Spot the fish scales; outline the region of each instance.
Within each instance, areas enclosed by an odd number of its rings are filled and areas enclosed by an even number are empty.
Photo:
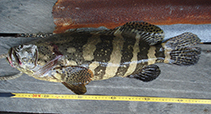
[[[158,51],[157,53],[153,53],[156,50],[148,50],[152,47],[157,47],[155,46],[150,46],[145,42],[144,42],[138,37],[133,38],[122,35],[114,36],[116,35],[103,35],[92,33],[86,32],[84,33],[65,33],[70,35],[68,35],[51,38],[47,38],[46,40],[41,42],[39,41],[34,43],[40,50],[41,54],[46,56],[49,55],[43,48],[44,45],[48,45],[49,41],[51,41],[51,45],[53,44],[57,46],[60,53],[65,56],[65,61],[71,63],[67,65],[72,65],[81,66],[92,69],[94,74],[94,80],[107,79],[116,76],[120,76],[124,77],[134,73],[144,65],[148,65],[148,61],[151,59],[157,59],[156,54],[159,53],[159,59],[164,59],[164,55],[163,51]],[[93,63],[98,64],[97,68],[91,68]],[[92,59],[84,55],[87,51],[87,56],[93,56]],[[154,55],[154,58],[150,58],[153,56],[146,56],[150,54],[148,53],[152,53],[149,55]],[[52,58],[50,55],[46,58]],[[41,47],[38,46],[41,45]]]
[[[150,56],[146,56],[156,50],[150,50],[149,51],[150,47],[155,47],[157,46],[150,46],[145,42],[141,41],[140,38],[129,38],[122,36],[106,35],[102,35],[94,34],[90,35],[90,33],[84,33],[78,37],[76,33],[72,34],[70,32],[68,37],[59,37],[60,41],[55,41],[54,45],[58,46],[58,50],[64,55],[66,60],[76,62],[73,64],[68,64],[71,65],[82,66],[93,70],[94,76],[93,80],[97,80],[106,79],[116,76],[124,76],[124,77],[136,72],[139,69],[144,65],[148,65],[148,61],[151,59],[157,59],[156,53],[150,54],[155,56],[153,57],[155,58],[150,58]],[[89,52],[88,56],[92,56],[93,54],[93,59],[88,59],[87,61],[87,56],[84,56],[84,50],[88,51]],[[158,51],[159,55],[159,59],[164,59],[164,55],[163,51]],[[98,64],[96,68],[92,69],[91,66],[94,62],[96,64],[97,61],[97,65]],[[62,41],[66,41],[69,37],[69,35],[73,39],[68,42],[59,42]],[[39,45],[39,41],[38,43],[35,43],[35,45]],[[92,42],[88,42],[91,38]],[[72,49],[72,51],[68,51],[68,49]],[[51,38],[49,38],[49,40],[54,40]],[[89,45],[88,47],[84,45]],[[40,43],[43,45],[43,42]],[[110,69],[110,73],[109,71],[108,69]]]
[[[7,59],[10,64],[22,72],[37,79],[42,80],[62,83],[76,94],[82,94],[86,93],[86,84],[93,80],[102,80],[114,77],[115,76],[134,78],[147,82],[156,79],[160,73],[160,68],[154,63],[167,63],[181,65],[191,65],[196,63],[199,59],[200,49],[196,47],[190,47],[200,42],[200,40],[196,35],[187,32],[175,37],[171,38],[164,42],[163,43],[164,34],[162,30],[158,27],[145,22],[129,22],[122,26],[110,30],[94,31],[71,31],[64,33],[55,35],[11,48],[8,55]]]

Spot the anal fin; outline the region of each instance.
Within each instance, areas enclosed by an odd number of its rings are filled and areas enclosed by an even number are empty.
[[[153,64],[152,65],[148,65],[142,68],[141,68],[139,72],[128,76],[128,78],[133,78],[141,80],[145,82],[147,82],[151,81],[155,79],[159,76],[160,72],[161,72],[158,66]]]

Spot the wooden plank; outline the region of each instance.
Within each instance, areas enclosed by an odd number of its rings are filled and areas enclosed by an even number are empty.
[[[211,94],[211,77],[210,79],[211,70],[210,65],[211,61],[209,53],[202,52],[199,63],[193,66],[181,66],[162,64],[158,64],[162,71],[160,76],[156,80],[149,83],[145,83],[135,79],[121,78],[116,77],[108,80],[98,81],[93,81],[87,85],[87,94],[98,95],[117,95],[140,96],[149,96],[172,97],[197,98],[210,98]],[[208,113],[211,111],[211,105],[199,105],[183,104],[161,103],[132,102],[132,101],[127,102],[107,101],[88,101],[68,100],[30,99],[8,98],[0,97],[0,112],[38,113],[42,113],[81,114],[79,113],[88,114],[106,114],[110,113],[114,114],[147,113],[153,114],[162,113],[197,113],[195,114]],[[51,14],[52,7],[57,0],[1,0],[0,9],[0,32],[8,33],[21,32],[31,33],[44,32],[52,32],[54,28],[53,18]],[[17,92],[32,93],[63,94],[74,94],[69,89],[65,88],[62,84],[43,81],[35,79],[26,75],[24,75],[19,78],[12,80],[4,81],[0,81],[0,92]],[[192,32],[198,35],[202,40],[207,39],[210,41],[211,33],[211,25],[170,25],[160,26],[165,32],[167,38],[186,32]],[[26,40],[33,40],[29,38],[4,38],[0,37],[0,54],[6,53],[10,47],[27,42]],[[17,72],[4,59],[0,59],[0,70],[1,76],[7,74],[12,74]],[[205,49],[211,48],[209,45],[209,47],[205,46]]]
[[[0,33],[36,33],[40,32],[47,33],[52,33],[55,27],[54,23],[53,22],[52,12],[52,8],[56,0],[34,0],[36,1],[30,0],[23,1],[21,0],[1,0],[0,9],[0,24],[1,28],[0,29]]]

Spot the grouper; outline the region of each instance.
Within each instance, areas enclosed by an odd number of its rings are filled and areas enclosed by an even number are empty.
[[[158,77],[161,72],[159,68],[155,63],[164,63],[180,65],[192,65],[198,62],[201,51],[200,47],[194,47],[194,45],[200,43],[200,39],[195,34],[188,32],[182,34],[168,39],[164,41],[164,31],[157,26],[144,22],[129,22],[121,26],[113,29],[90,31],[70,31],[63,33],[54,35],[17,46],[10,49],[8,53],[1,56],[6,58],[10,65],[20,71],[20,73],[16,75],[7,77],[5,76],[0,77],[0,80],[4,80],[16,78],[20,76],[24,73],[37,79],[53,82],[59,82],[77,94],[84,94],[87,92],[85,85],[94,80],[105,80],[116,76],[128,78],[134,78],[146,82],[152,81]]]

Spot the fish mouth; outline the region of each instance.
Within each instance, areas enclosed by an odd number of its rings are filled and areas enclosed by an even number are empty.
[[[22,64],[15,49],[14,48],[10,48],[10,50],[9,50],[7,59],[9,63],[12,67],[14,67],[18,65],[21,65]]]

